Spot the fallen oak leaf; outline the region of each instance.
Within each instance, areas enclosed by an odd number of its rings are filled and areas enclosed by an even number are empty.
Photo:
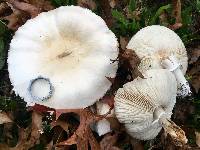
[[[173,10],[173,14],[176,20],[176,23],[181,23],[182,22],[181,13],[181,0],[172,0]]]
[[[120,46],[122,50],[126,50],[126,47],[129,41],[130,40],[126,37],[124,37],[120,36]]]
[[[176,23],[172,25],[168,25],[168,29],[169,28],[172,30],[176,30],[182,27],[182,23]]]
[[[38,140],[39,140],[40,136],[40,131],[42,127],[42,116],[39,114],[35,112],[33,112],[32,115],[32,122],[30,127],[29,125],[29,127],[25,129],[21,128],[18,128],[19,132],[19,139],[17,145],[14,147],[9,147],[8,145],[0,144],[0,149],[5,150],[27,150],[35,145]]]
[[[100,146],[93,135],[93,134],[90,128],[88,128],[89,142],[90,146],[92,150],[99,150],[100,148]]]
[[[9,115],[4,112],[0,112],[0,124],[9,123],[9,122],[13,122],[9,116],[7,116]]]
[[[65,122],[61,120],[56,120],[55,122],[54,120],[51,124],[52,129],[53,127],[58,126],[62,127],[62,129],[66,131],[68,134],[69,130],[69,124],[68,124]]]
[[[129,65],[132,75],[132,77],[133,79],[139,76],[140,77],[144,79],[144,77],[140,71],[139,72],[138,67],[141,61],[137,55],[134,51],[130,49],[126,49],[124,52],[124,53],[121,54],[121,58],[125,60],[126,61],[128,61]]]
[[[92,113],[90,109],[86,108],[86,109],[62,110],[66,113],[68,113],[72,112],[78,114],[80,117],[80,124],[78,128],[70,138],[65,141],[64,141],[60,143],[56,144],[56,146],[62,146],[76,144],[78,149],[81,150],[83,150],[88,147],[88,143],[90,143],[90,146],[94,146],[93,142],[94,143],[96,143],[95,146],[96,144],[95,148],[96,150],[100,150],[100,146],[98,145],[96,145],[97,144],[96,139],[92,136],[95,136],[89,132],[91,132],[90,125],[93,123],[103,119],[109,114],[111,110],[106,114],[104,115],[96,115]],[[91,145],[91,141],[92,139],[93,143]],[[79,142],[82,141],[81,143]]]
[[[52,148],[53,146],[55,149],[55,144],[59,143],[65,140],[66,138],[67,137],[68,137],[68,133],[67,136],[65,132],[63,128],[62,130],[62,127],[58,126],[54,126],[56,127],[52,128],[53,133],[52,134],[52,139],[53,143]]]
[[[14,148],[17,150],[26,150],[34,146],[39,139],[40,137],[40,132],[42,129],[42,115],[38,114],[40,113],[32,112],[32,121],[31,126],[26,129],[20,129],[20,138],[18,143],[16,147]],[[29,136],[30,134],[30,138]]]
[[[6,2],[2,2],[1,4],[0,2],[0,16],[5,16],[12,12],[11,8],[10,8]]]
[[[18,10],[14,10],[14,11],[11,15],[0,18],[0,19],[7,20],[8,22],[7,27],[12,30],[16,31],[21,25],[25,23],[25,22],[28,18],[27,15],[22,12],[23,11]]]
[[[44,106],[43,105],[35,104],[35,105],[28,108],[29,111],[35,111],[40,113],[44,113],[53,111],[54,113],[55,109]]]
[[[11,149],[8,145],[4,144],[0,144],[0,149],[3,150],[13,150],[15,149]]]
[[[31,18],[33,18],[37,16],[41,11],[40,9],[30,4],[24,2],[20,2],[16,0],[7,0],[13,7],[19,10],[21,10],[27,12],[29,15],[30,13]]]
[[[174,16],[176,20],[174,25],[169,25],[168,27],[173,30],[176,30],[180,28],[181,26],[182,28],[182,24],[181,11],[181,0],[174,0],[172,1],[173,9],[173,16]]]
[[[88,146],[88,140],[79,138],[77,140],[77,150],[88,150],[89,149]],[[86,134],[87,134],[87,133],[86,132]]]
[[[109,28],[110,27],[111,27],[113,23],[113,19],[111,11],[111,6],[110,8],[109,0],[100,0],[99,3],[100,7],[103,8],[102,11],[102,15],[101,16],[105,21]]]
[[[34,6],[40,10],[42,11],[40,12],[47,11],[51,10],[55,8],[52,4],[51,1],[47,0],[24,0],[24,2],[28,3]]]

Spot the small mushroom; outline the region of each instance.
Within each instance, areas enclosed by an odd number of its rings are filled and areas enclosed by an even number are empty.
[[[183,97],[190,94],[191,93],[189,85],[184,76],[186,72],[188,64],[188,59],[186,50],[184,45],[182,41],[178,35],[173,31],[166,27],[157,25],[152,25],[154,26],[148,26],[142,29],[134,35],[130,41],[127,46],[127,49],[131,49],[135,51],[135,52],[141,60],[141,62],[139,66],[139,71],[144,72],[150,69],[157,69],[165,67],[165,68],[170,70],[175,74],[178,85],[178,90],[177,95]],[[169,65],[169,62],[176,64],[177,66],[174,71],[173,69],[168,67],[171,67],[165,63],[167,61]],[[175,59],[170,59],[173,57]]]
[[[118,43],[116,37],[109,29],[103,19],[87,9],[76,6],[64,6],[47,12],[43,12],[33,19],[28,20],[26,23],[17,30],[11,42],[8,57],[8,66],[9,76],[15,92],[29,104],[36,103],[52,108],[59,109],[69,109],[84,108],[94,103],[102,97],[111,86],[111,82],[106,77],[114,78],[118,67],[117,62],[111,64],[111,60],[116,59],[118,55]]]
[[[101,120],[96,123],[96,132],[97,132],[99,136],[103,135],[112,131],[111,129],[110,122],[105,118]],[[96,101],[97,113],[99,115],[104,115],[108,113],[110,111],[111,107],[107,104],[100,101],[98,101],[97,103]],[[110,114],[107,115],[107,117],[112,117],[114,115],[114,111],[112,109],[110,113]]]
[[[119,89],[115,97],[115,101],[114,105],[115,111],[116,116],[120,122],[125,124],[125,127],[128,133],[133,137],[142,140],[147,140],[154,139],[158,134],[163,127],[166,133],[170,135],[175,139],[180,141],[182,143],[186,143],[187,141],[186,137],[184,132],[170,120],[172,113],[172,111],[176,101],[176,95],[177,87],[176,80],[174,76],[171,72],[166,69],[154,69],[148,70],[145,74],[145,80],[139,77],[131,82],[129,82]]]

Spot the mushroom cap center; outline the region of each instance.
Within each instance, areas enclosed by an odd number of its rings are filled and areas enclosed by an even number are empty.
[[[46,49],[41,51],[42,55],[38,55],[42,58],[38,60],[40,60],[42,65],[41,66],[41,70],[45,71],[43,72],[48,72],[50,73],[55,71],[55,67],[57,71],[57,72],[62,73],[63,71],[70,70],[68,71],[75,69],[82,61],[88,54],[91,50],[91,48],[85,43],[81,42],[81,40],[75,38],[73,39],[64,38],[60,37],[54,42],[44,42]]]

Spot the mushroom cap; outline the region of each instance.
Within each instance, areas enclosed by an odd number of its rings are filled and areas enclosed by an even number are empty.
[[[25,100],[28,104],[33,103],[37,103],[49,107],[59,109],[80,108],[84,108],[94,103],[105,94],[108,89],[110,88],[111,84],[106,77],[115,77],[118,66],[117,62],[111,63],[110,59],[116,59],[118,55],[118,43],[116,37],[108,28],[103,19],[95,14],[91,11],[77,6],[64,6],[53,10],[39,14],[36,18],[28,20],[23,26],[19,28],[11,42],[8,57],[8,66],[9,76],[15,92],[17,94]],[[43,101],[35,99],[30,94],[29,87],[31,81],[39,77],[42,77],[49,80],[53,88],[52,97]],[[37,89],[40,96],[43,89],[50,89],[41,84],[41,87]]]
[[[129,134],[134,137],[141,140],[147,140],[152,139],[156,137],[160,131],[162,127],[158,120],[161,115],[157,116],[156,117],[155,112],[156,108],[161,108],[164,110],[165,114],[164,114],[166,118],[171,118],[172,111],[176,101],[176,97],[177,85],[176,80],[174,76],[171,72],[166,69],[154,69],[148,70],[145,74],[145,80],[139,77],[132,81],[125,84],[122,88],[118,89],[117,94],[116,92],[114,107],[116,116],[120,122],[125,124],[126,129]]]
[[[163,68],[161,64],[161,60],[173,55],[179,60],[182,66],[181,71],[182,69],[183,74],[185,74],[187,69],[188,63],[188,59],[186,50],[184,45],[182,41],[178,35],[173,31],[166,27],[158,25],[151,25],[153,26],[148,26],[144,28],[143,28],[134,35],[131,39],[127,46],[127,49],[131,49],[135,51],[138,56],[141,60],[141,62],[139,66],[139,70],[144,73],[146,70]]]

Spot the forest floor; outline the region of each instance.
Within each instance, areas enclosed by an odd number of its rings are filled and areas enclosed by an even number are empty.
[[[109,150],[123,150],[172,149],[200,149],[200,56],[200,0],[186,0],[182,1],[178,0],[85,0],[0,0],[0,93],[0,150],[41,150],[45,149],[50,150],[68,150],[77,148],[83,150],[92,149],[96,150],[100,149]],[[100,137],[94,132],[90,131],[90,124],[100,119],[87,108],[82,110],[65,110],[66,114],[60,116],[57,122],[52,122],[57,116],[59,112],[53,114],[49,113],[48,109],[41,106],[37,106],[33,108],[27,108],[25,102],[14,94],[9,78],[8,73],[6,59],[10,41],[16,30],[28,20],[35,17],[41,12],[47,11],[63,5],[77,5],[91,9],[95,13],[103,18],[109,27],[115,34],[119,40],[120,54],[125,51],[127,43],[134,34],[142,28],[149,25],[158,24],[166,26],[176,32],[180,37],[184,43],[188,53],[189,63],[186,77],[192,89],[192,95],[183,99],[178,98],[173,113],[172,120],[184,130],[188,139],[188,143],[181,147],[174,144],[170,137],[166,136],[163,131],[153,140],[147,141],[141,141],[131,138],[125,131],[124,127],[114,118],[109,118],[113,130],[112,132]],[[116,90],[124,84],[140,75],[137,71],[138,59],[133,59],[134,63],[127,65],[120,58],[119,63],[119,68],[115,80],[111,79],[114,85],[102,100],[112,106],[113,104],[113,95]],[[136,70],[134,75],[130,74],[132,69]],[[40,109],[40,113],[35,111]],[[62,142],[67,140],[67,144]]]

